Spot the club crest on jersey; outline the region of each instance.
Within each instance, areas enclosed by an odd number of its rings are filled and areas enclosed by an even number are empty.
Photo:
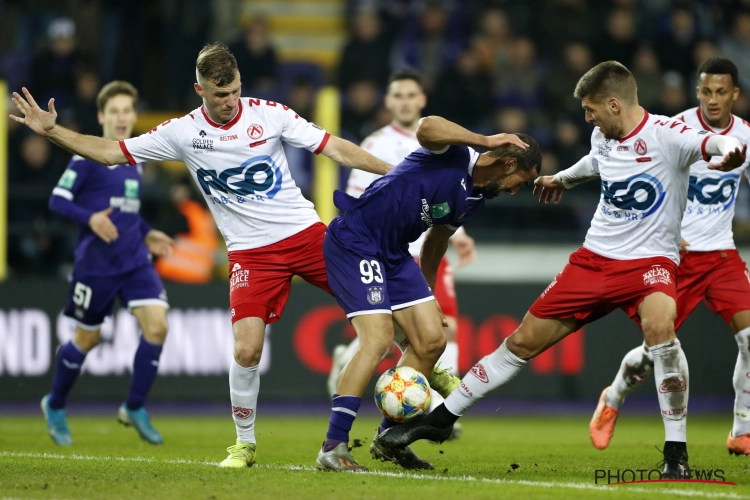
[[[634,145],[634,150],[637,154],[642,156],[646,154],[648,150],[645,140],[638,138]]]
[[[258,124],[254,123],[248,127],[247,132],[248,135],[251,139],[256,140],[261,138],[264,132],[262,126]]]
[[[663,284],[668,285],[672,283],[671,275],[668,270],[658,266],[655,266],[643,275],[644,285],[648,285]]]
[[[196,178],[204,194],[210,196],[212,189],[220,193],[242,196],[255,195],[264,195],[270,199],[274,198],[281,188],[282,182],[282,175],[281,171],[272,158],[265,155],[250,158],[237,167],[229,168],[219,172],[215,170],[201,169],[196,170]]]
[[[383,295],[384,287],[382,286],[373,286],[367,288],[367,300],[369,304],[374,305],[382,303],[384,300],[384,293]]]
[[[728,173],[717,177],[706,177],[690,176],[689,180],[688,201],[692,202],[696,202],[702,205],[724,205],[721,207],[687,207],[686,212],[689,215],[694,213],[699,215],[719,212],[728,210],[734,203],[740,178],[737,174]]]
[[[659,179],[647,174],[635,174],[624,181],[612,182],[602,181],[602,202],[599,207],[602,212],[611,219],[634,220],[641,220],[655,213],[663,204],[665,196],[665,190]]]

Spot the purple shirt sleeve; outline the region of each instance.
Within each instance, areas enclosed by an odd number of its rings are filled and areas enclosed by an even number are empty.
[[[49,209],[54,212],[69,218],[83,225],[88,225],[90,219],[94,212],[80,207],[73,202],[57,194],[52,194],[49,200]]]

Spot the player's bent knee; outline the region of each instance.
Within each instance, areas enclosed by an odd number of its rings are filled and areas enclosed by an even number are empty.
[[[534,341],[533,338],[527,335],[520,334],[518,329],[506,339],[506,348],[514,355],[523,360],[528,360],[543,352],[545,348],[544,344]]]
[[[257,366],[260,362],[262,351],[262,346],[258,348],[250,343],[245,342],[235,341],[234,350],[234,358],[240,366],[247,367]]]
[[[74,338],[75,344],[82,350],[87,353],[90,351],[100,343],[100,330],[85,330],[81,328],[77,328]]]
[[[163,345],[165,341],[168,329],[168,325],[166,317],[151,321],[143,327],[143,333],[146,340],[152,344]]]
[[[651,346],[672,340],[675,336],[674,327],[674,322],[669,320],[668,318],[657,318],[653,319],[649,318],[643,318],[641,322],[643,333],[648,345]]]

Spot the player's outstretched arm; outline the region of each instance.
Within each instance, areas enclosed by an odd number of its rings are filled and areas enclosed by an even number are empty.
[[[535,179],[533,193],[534,197],[539,194],[540,203],[549,204],[552,200],[556,205],[560,201],[563,191],[565,188],[562,183],[554,176],[541,176]]]
[[[330,158],[337,163],[347,167],[362,170],[380,175],[384,175],[392,169],[392,165],[384,162],[347,140],[331,135],[326,145],[321,153]]]
[[[709,138],[706,143],[706,154],[713,156],[722,156],[722,160],[718,163],[708,165],[709,169],[722,171],[726,172],[739,167],[746,162],[747,145],[741,143],[738,139],[727,136],[716,135]]]
[[[9,115],[12,119],[27,126],[40,135],[44,136],[57,145],[71,152],[104,165],[115,165],[129,163],[117,142],[97,137],[80,134],[56,124],[57,114],[54,105],[54,99],[50,99],[48,106],[50,111],[45,111],[40,108],[28,90],[24,87],[22,91],[25,97],[13,92],[13,102],[24,117]]]
[[[431,151],[438,151],[449,145],[460,145],[493,149],[507,145],[515,145],[525,149],[529,146],[514,134],[501,134],[486,136],[474,133],[455,123],[438,116],[430,116],[420,118],[416,133],[419,144]]]

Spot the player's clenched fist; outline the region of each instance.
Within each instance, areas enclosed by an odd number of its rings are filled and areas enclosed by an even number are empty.
[[[535,180],[533,194],[535,197],[538,193],[539,195],[540,202],[547,204],[554,199],[555,204],[559,202],[562,196],[563,190],[565,189],[562,183],[553,176],[540,176]]]

